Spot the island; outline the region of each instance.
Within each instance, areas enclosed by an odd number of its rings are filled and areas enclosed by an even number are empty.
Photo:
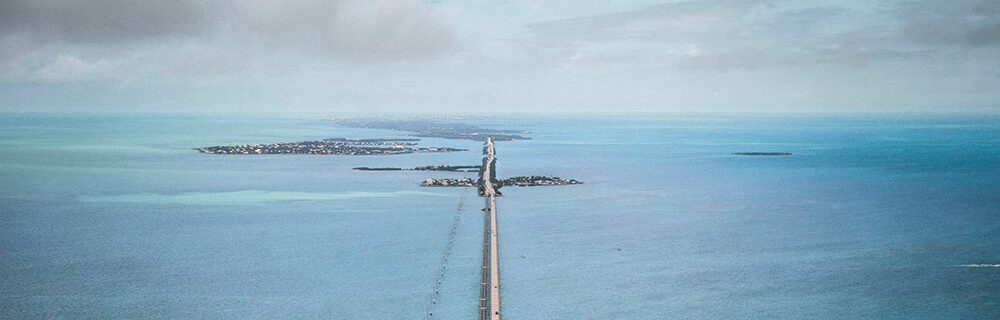
[[[792,155],[792,153],[782,152],[735,152],[734,155],[753,156],[785,156]]]
[[[500,180],[498,185],[505,186],[517,186],[521,187],[530,186],[543,186],[566,185],[582,184],[583,182],[573,179],[563,179],[559,177],[537,176],[518,176]]]
[[[497,181],[495,187],[508,186],[517,186],[521,187],[532,186],[547,186],[568,185],[583,184],[583,182],[573,179],[563,179],[559,177],[539,176],[518,176]],[[470,178],[458,178],[456,179],[427,179],[420,185],[426,187],[478,187],[477,180]]]
[[[237,155],[286,154],[331,155],[391,155],[400,154],[445,152],[468,151],[463,149],[444,147],[416,147],[416,142],[420,139],[359,139],[353,140],[342,138],[331,138],[322,140],[304,141],[289,143],[280,143],[247,145],[213,146],[194,149],[202,153],[211,154]]]
[[[477,180],[470,178],[444,179],[430,179],[430,178],[419,184],[424,187],[477,187]]]
[[[410,132],[411,136],[484,141],[488,137],[492,137],[494,141],[526,140],[531,138],[520,135],[528,132],[521,130],[504,130],[484,128],[472,125],[460,123],[440,122],[429,120],[364,120],[336,119],[332,121],[338,125],[358,128],[383,129]]]

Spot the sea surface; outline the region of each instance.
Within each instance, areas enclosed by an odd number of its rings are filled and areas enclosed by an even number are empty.
[[[498,201],[502,308],[505,319],[1000,319],[1000,117],[948,115],[693,115],[642,117],[521,118],[462,120],[480,126],[528,130],[531,140],[497,143],[498,176],[552,175],[585,181],[583,185],[548,187],[506,187]],[[405,137],[403,132],[337,127],[323,115],[270,115],[16,114],[0,114],[0,319],[475,319],[478,314],[483,202],[471,188],[421,188],[418,183],[430,177],[473,177],[474,173],[353,171],[352,167],[412,167],[422,165],[478,165],[482,146],[476,141],[424,139],[420,145],[467,148],[466,152],[382,156],[202,155],[192,148],[226,144],[287,142],[335,137],[362,138]],[[792,156],[737,156],[733,152],[791,152]],[[443,269],[443,255],[450,237],[455,242]],[[439,296],[431,295],[440,278]]]

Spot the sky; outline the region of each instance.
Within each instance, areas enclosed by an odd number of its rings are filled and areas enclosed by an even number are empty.
[[[773,1],[739,0],[690,1],[586,0],[519,1],[313,0],[1,0],[0,5],[0,112],[138,112],[509,113],[831,112],[1000,112],[1000,0],[908,1]]]

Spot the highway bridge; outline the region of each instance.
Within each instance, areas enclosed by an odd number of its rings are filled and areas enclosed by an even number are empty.
[[[487,138],[485,143],[483,165],[480,169],[478,185],[480,196],[485,197],[484,220],[484,235],[480,303],[480,320],[499,320],[501,316],[500,309],[499,280],[498,253],[497,221],[496,212],[496,197],[500,195],[496,187],[495,154],[493,138]]]

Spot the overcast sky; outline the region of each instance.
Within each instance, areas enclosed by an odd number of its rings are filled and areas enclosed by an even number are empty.
[[[485,1],[143,0],[1,0],[0,5],[0,111],[141,111],[410,112],[467,113],[502,112],[812,112],[865,111],[1000,112],[1000,0],[910,1],[763,1],[741,0],[693,1]]]

